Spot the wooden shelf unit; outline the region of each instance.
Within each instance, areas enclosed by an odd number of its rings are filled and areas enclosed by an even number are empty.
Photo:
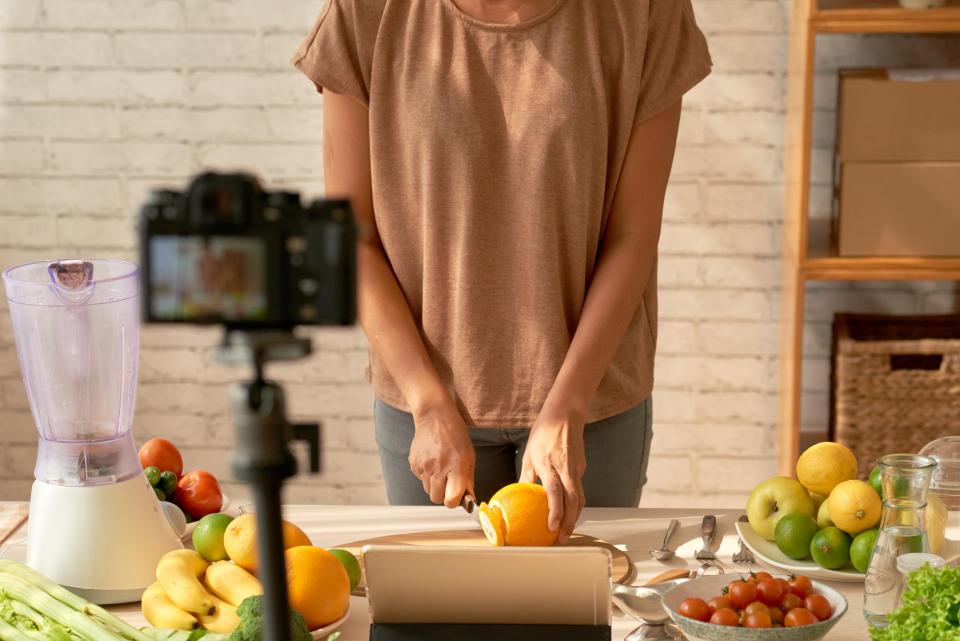
[[[948,0],[947,6],[937,9],[902,9],[895,0],[791,0],[784,168],[783,234],[783,263],[781,288],[778,405],[776,435],[778,472],[792,477],[799,450],[805,284],[809,281],[842,280],[943,280],[960,281],[960,258],[911,258],[837,257],[830,249],[829,238],[811,227],[809,205],[814,63],[816,34],[846,33],[960,33],[960,0]]]

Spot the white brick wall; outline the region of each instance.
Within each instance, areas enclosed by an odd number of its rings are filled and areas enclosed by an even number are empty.
[[[321,97],[287,62],[319,10],[321,0],[1,0],[0,5],[0,268],[46,257],[81,254],[136,259],[134,215],[150,188],[182,185],[201,168],[248,169],[260,173],[269,185],[321,195]],[[773,472],[783,130],[788,0],[693,0],[716,62],[713,75],[688,95],[671,186],[667,196],[661,253],[661,324],[655,403],[654,451],[643,501],[646,505],[740,504],[752,485]],[[324,474],[295,478],[286,489],[287,501],[329,503],[382,503],[385,499],[372,428],[372,393],[362,377],[367,345],[359,328],[311,330],[316,354],[303,363],[272,366],[270,374],[285,383],[292,418],[324,422]],[[229,479],[233,428],[227,412],[229,383],[247,373],[212,362],[216,330],[148,327],[143,332],[135,435],[139,442],[161,434],[181,444],[188,468],[203,466],[221,477],[230,497],[244,497],[245,488]],[[807,293],[804,425],[823,429],[827,420],[830,326],[833,311],[943,312],[957,305],[951,285],[896,283],[811,285]],[[895,64],[944,66],[960,62],[960,39],[941,37],[829,37],[821,37],[816,81],[812,212],[829,214],[829,163],[834,132],[835,69],[843,65]],[[36,436],[20,377],[5,300],[0,297],[0,499],[25,498],[29,492]]]

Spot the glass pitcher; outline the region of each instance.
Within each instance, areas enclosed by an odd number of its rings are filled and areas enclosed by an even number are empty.
[[[925,511],[927,503],[927,495],[931,474],[937,463],[930,457],[913,454],[890,454],[877,459],[881,469],[884,501],[880,528],[866,573],[863,606],[864,616],[870,625],[880,628],[888,626],[886,615],[895,608],[902,578],[897,568],[897,558],[901,555],[911,553],[930,553],[930,548],[926,530]]]
[[[931,545],[931,551],[943,557],[949,566],[957,566],[960,561],[960,436],[946,436],[930,442],[921,449],[919,454],[935,459],[938,465],[932,474],[928,496],[927,521],[929,526],[928,535]]]

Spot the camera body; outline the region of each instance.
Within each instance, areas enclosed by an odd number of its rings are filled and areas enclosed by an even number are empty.
[[[265,191],[251,174],[203,173],[192,180],[186,191],[155,190],[140,211],[141,293],[142,318],[148,322],[221,324],[231,329],[289,329],[296,325],[351,325],[356,319],[356,227],[348,201],[316,200],[304,208],[297,192]]]

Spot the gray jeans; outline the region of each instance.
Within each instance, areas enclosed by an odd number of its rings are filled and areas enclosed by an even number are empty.
[[[652,436],[651,418],[652,402],[649,397],[641,404],[620,414],[585,425],[584,440],[587,466],[582,480],[587,507],[634,507],[638,505],[644,483]],[[390,505],[433,505],[419,480],[411,471],[408,458],[415,430],[413,416],[376,399],[374,409],[376,437]],[[517,481],[530,429],[512,429],[467,427],[476,453],[475,478],[475,493],[478,501],[487,501],[494,492],[506,485]]]

